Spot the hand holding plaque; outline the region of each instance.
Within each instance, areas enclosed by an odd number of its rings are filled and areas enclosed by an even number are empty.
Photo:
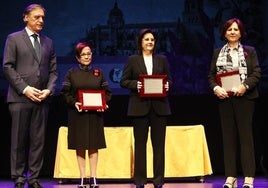
[[[216,80],[218,85],[225,89],[228,94],[231,95],[236,91],[239,85],[241,85],[241,82],[239,72],[237,69],[236,71],[232,71],[218,74],[216,74]]]
[[[106,110],[107,107],[105,97],[105,91],[103,90],[78,90],[78,100],[82,105],[79,107],[83,110],[99,110],[103,111]]]
[[[139,80],[142,84],[142,86],[139,91],[139,96],[142,97],[166,97],[167,95],[166,88],[165,90],[165,85],[167,81],[167,75],[146,75],[143,74],[139,75]]]

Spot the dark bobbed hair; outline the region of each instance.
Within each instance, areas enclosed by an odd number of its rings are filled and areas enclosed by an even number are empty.
[[[156,43],[157,38],[156,34],[153,30],[146,28],[144,29],[142,29],[140,30],[138,35],[136,39],[136,50],[138,55],[141,55],[142,53],[142,40],[145,34],[150,33],[154,36],[155,41]]]
[[[77,58],[80,58],[81,50],[82,52],[83,48],[88,47],[91,49],[91,45],[90,47],[89,43],[85,42],[80,42],[78,43],[77,43],[74,49],[74,53]]]
[[[26,24],[25,16],[27,15],[33,10],[37,8],[39,8],[43,9],[44,13],[46,12],[45,8],[40,4],[31,4],[29,5],[25,8],[22,16],[23,16],[23,20]]]
[[[245,37],[246,33],[244,26],[241,20],[237,18],[232,18],[228,20],[227,20],[223,25],[220,31],[221,36],[221,40],[226,40],[225,35],[226,32],[229,27],[235,22],[236,22],[240,31],[241,37],[241,39]]]

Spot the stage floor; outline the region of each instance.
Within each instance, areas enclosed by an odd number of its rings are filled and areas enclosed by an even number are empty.
[[[164,184],[163,188],[222,188],[223,182],[224,184],[225,179],[224,177],[220,177],[208,176],[210,177],[205,177],[205,182],[203,183],[198,182],[194,179],[190,178],[188,179],[177,178],[167,179],[165,184]],[[65,180],[62,182],[56,179],[41,179],[40,181],[44,188],[77,188],[77,180]],[[100,188],[135,188],[135,187],[130,180],[124,180],[115,179],[111,180],[99,180],[99,182]],[[264,177],[256,177],[255,179],[254,188],[268,188],[268,178]],[[3,188],[13,188],[14,186],[13,182],[10,180],[0,180],[0,187]],[[243,178],[239,178],[238,181],[238,187],[242,187],[243,182]],[[147,188],[153,188],[153,186],[150,182],[144,187]],[[25,185],[25,188],[27,188],[27,185]]]

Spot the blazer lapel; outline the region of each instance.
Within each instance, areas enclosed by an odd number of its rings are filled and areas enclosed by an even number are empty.
[[[33,54],[35,59],[39,62],[38,58],[35,52],[35,50],[31,41],[26,31],[24,29],[23,38],[24,40],[29,49],[31,49],[31,50]]]
[[[44,50],[43,45],[44,42],[43,37],[40,33],[39,35],[40,39],[40,60],[39,60],[41,63],[43,51]]]
[[[152,72],[153,74],[157,74],[157,69],[158,59],[154,57],[156,56],[153,56],[153,68]]]
[[[147,74],[147,71],[143,57],[144,56],[140,56],[137,58],[139,58],[137,62],[138,63],[141,74]]]

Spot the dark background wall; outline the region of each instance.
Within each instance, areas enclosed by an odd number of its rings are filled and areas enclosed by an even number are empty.
[[[169,118],[168,125],[189,125],[204,124],[214,175],[223,174],[223,161],[221,133],[217,108],[216,98],[208,88],[207,75],[212,49],[223,44],[219,39],[219,27],[227,18],[238,17],[245,23],[249,35],[244,42],[254,46],[258,52],[263,78],[259,86],[261,95],[257,102],[254,123],[254,133],[255,139],[257,171],[257,175],[267,175],[268,162],[267,137],[268,132],[266,111],[268,106],[267,53],[268,18],[267,11],[268,1],[262,0],[148,0],[141,1],[131,0],[102,0],[94,1],[80,0],[76,2],[69,0],[63,2],[59,0],[52,1],[35,1],[46,6],[47,13],[44,32],[54,40],[58,59],[59,78],[57,90],[61,89],[61,83],[67,69],[76,64],[71,52],[74,44],[79,41],[87,41],[94,44],[94,65],[104,69],[114,95],[110,104],[110,108],[105,114],[105,126],[131,126],[130,122],[126,115],[128,97],[127,92],[119,87],[120,76],[113,77],[116,71],[121,71],[129,54],[134,53],[135,35],[140,28],[151,27],[157,31],[159,38],[158,52],[167,56],[169,61],[175,85],[170,92],[170,100],[173,113]],[[61,97],[58,92],[53,98],[50,108],[48,128],[47,127],[45,160],[41,176],[49,177],[53,176],[57,140],[58,128],[67,125],[67,118],[66,109]],[[1,66],[0,75],[0,100],[1,128],[0,177],[9,177],[10,127],[10,119],[5,101],[7,83],[3,75]],[[3,51],[6,35],[23,28],[22,15],[23,10],[30,1],[19,1],[11,0],[6,2],[0,2],[0,21],[1,25],[0,36],[0,50]]]

